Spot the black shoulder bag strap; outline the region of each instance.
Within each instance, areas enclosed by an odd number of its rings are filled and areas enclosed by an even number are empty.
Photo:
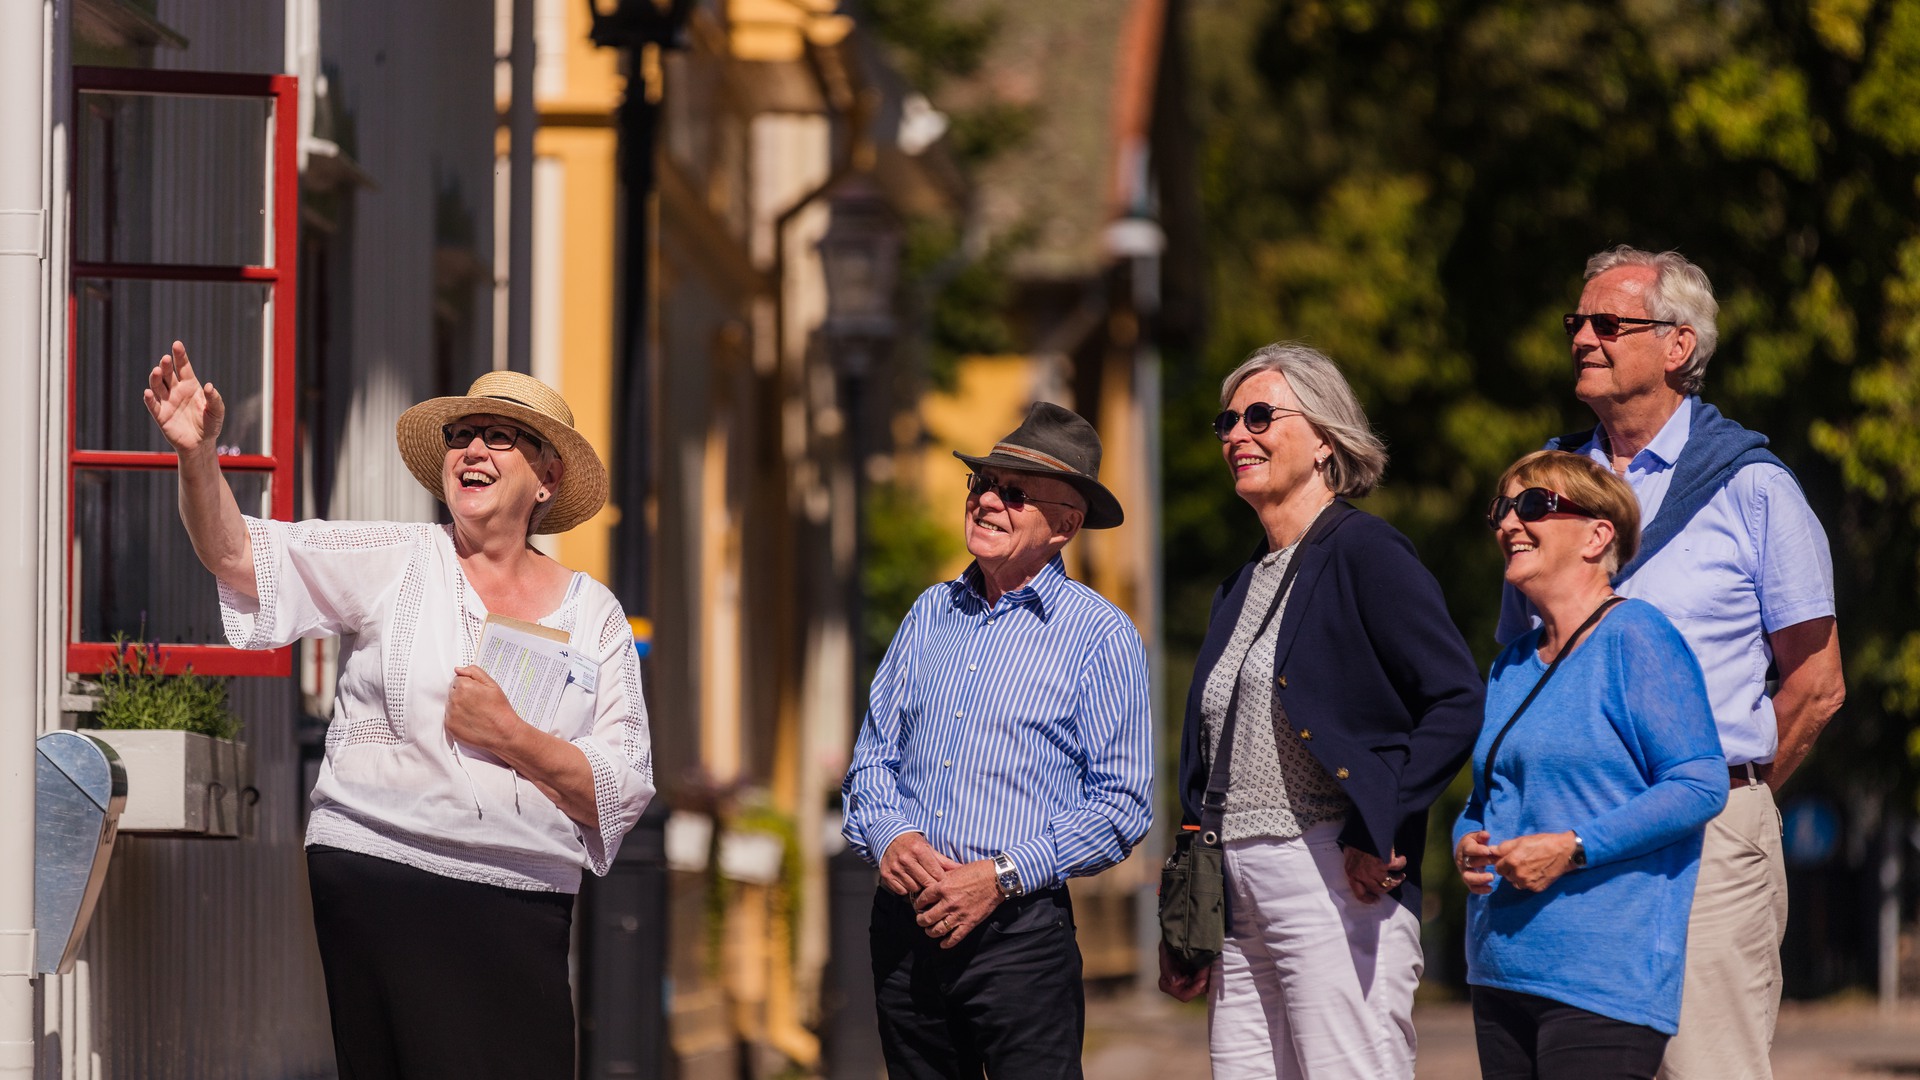
[[[1218,846],[1230,773],[1230,762],[1239,694],[1239,676],[1236,672],[1226,713],[1222,721],[1218,748],[1213,756],[1202,804],[1200,841],[1210,846]],[[1285,598],[1297,574],[1307,546],[1318,539],[1345,515],[1336,504],[1330,503],[1308,530],[1295,544],[1286,569],[1249,648],[1257,644]]]
[[[1481,773],[1481,784],[1476,785],[1467,810],[1476,818],[1480,818],[1484,811],[1493,764],[1504,740],[1516,723],[1543,689],[1576,644],[1604,615],[1608,610],[1626,598],[1615,595],[1602,602],[1567,640],[1546,670],[1496,736],[1490,746]]]

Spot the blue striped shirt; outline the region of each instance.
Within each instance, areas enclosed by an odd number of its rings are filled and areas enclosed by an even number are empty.
[[[1094,874],[1123,860],[1151,824],[1152,728],[1144,650],[1139,635],[1122,611],[1089,588],[1068,578],[1057,554],[1028,584],[987,604],[977,566],[922,593],[905,618],[878,670],[843,791],[846,808],[845,836],[861,855],[876,864],[894,838],[919,831],[936,850],[962,863],[1007,852],[1028,892],[1051,887],[1069,877]]]

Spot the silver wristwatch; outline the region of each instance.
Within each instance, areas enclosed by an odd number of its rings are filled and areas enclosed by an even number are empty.
[[[1008,855],[1003,852],[993,855],[996,888],[1003,899],[1022,895],[1025,891],[1017,867]]]

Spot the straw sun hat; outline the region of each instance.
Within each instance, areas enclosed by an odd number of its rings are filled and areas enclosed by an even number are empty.
[[[590,442],[574,428],[573,413],[560,394],[530,375],[508,370],[485,373],[473,382],[466,396],[437,397],[417,404],[402,414],[395,428],[400,452],[412,475],[437,498],[444,501],[443,470],[447,448],[441,426],[470,415],[489,414],[511,419],[554,447],[565,468],[552,507],[534,531],[547,534],[563,532],[591,518],[607,502],[609,487],[606,469]]]

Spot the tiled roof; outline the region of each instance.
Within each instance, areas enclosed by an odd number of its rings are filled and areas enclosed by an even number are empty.
[[[1034,239],[1016,258],[1015,272],[1027,279],[1070,279],[1088,276],[1104,264],[1101,232],[1116,212],[1116,176],[1121,156],[1116,123],[1128,111],[1118,107],[1122,78],[1152,78],[1153,61],[1125,65],[1132,75],[1123,77],[1123,55],[1140,52],[1137,8],[1149,8],[1148,17],[1164,9],[1164,0],[951,0],[946,9],[956,15],[994,9],[1000,13],[1000,29],[979,74],[943,88],[941,105],[959,113],[991,100],[1032,105],[1038,110],[1036,127],[1024,141],[986,162],[974,176],[979,211],[992,234],[1024,225],[1034,229]]]

